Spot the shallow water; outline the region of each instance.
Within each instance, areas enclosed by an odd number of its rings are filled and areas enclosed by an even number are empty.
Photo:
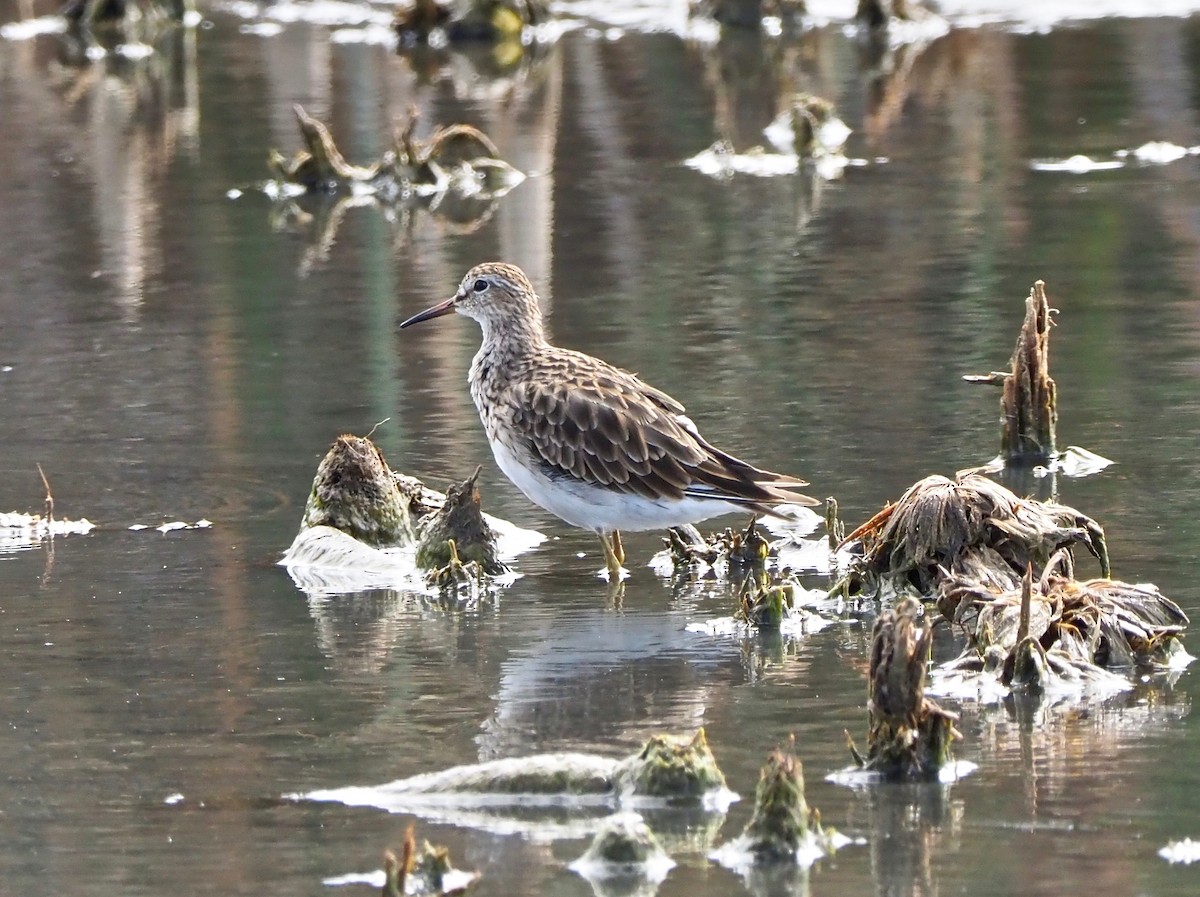
[[[873,62],[837,20],[789,42],[732,34],[715,44],[655,27],[645,4],[627,4],[629,30],[590,20],[511,72],[493,57],[407,60],[359,29],[300,21],[280,4],[278,35],[233,5],[204,4],[204,24],[166,37],[149,58],[71,62],[58,35],[0,39],[0,271],[0,510],[42,510],[41,463],[61,517],[91,519],[98,529],[0,553],[0,652],[6,668],[0,741],[0,893],[94,895],[367,893],[362,885],[330,890],[323,879],[375,869],[410,820],[371,809],[284,802],[281,794],[388,781],[456,763],[558,749],[625,755],[652,732],[704,727],[740,803],[733,805],[716,841],[739,834],[765,753],[794,734],[822,820],[868,843],[845,849],[807,874],[754,882],[759,893],[1195,894],[1200,872],[1156,856],[1168,840],[1199,835],[1200,734],[1191,712],[1195,672],[1095,705],[963,707],[961,757],[980,768],[952,786],[851,790],[824,780],[848,762],[843,729],[865,739],[866,619],[851,618],[800,639],[706,635],[686,627],[730,612],[729,588],[670,583],[645,568],[660,536],[629,536],[632,575],[619,602],[598,577],[598,544],[530,506],[496,470],[463,381],[479,335],[471,322],[453,317],[399,333],[395,323],[450,293],[470,264],[497,257],[522,265],[541,292],[555,339],[632,369],[683,400],[710,440],[765,466],[804,475],[856,524],[918,478],[986,462],[997,450],[995,393],[959,379],[1005,366],[1032,282],[1041,277],[1060,313],[1051,359],[1061,395],[1060,439],[1115,459],[1099,476],[1057,482],[1059,497],[1105,524],[1117,578],[1155,582],[1199,621],[1196,448],[1200,424],[1200,158],[1077,173],[1032,167],[1082,154],[1100,162],[1153,141],[1200,144],[1200,19],[1102,19],[1028,24],[1009,6],[983,24]],[[486,509],[551,537],[517,562],[522,577],[489,606],[451,613],[401,591],[309,598],[275,564],[295,533],[317,460],[340,431],[363,433],[387,417],[374,436],[392,465],[440,487],[482,465]],[[491,207],[388,215],[370,205],[334,211],[305,199],[305,223],[259,193],[268,147],[298,148],[292,102],[328,122],[352,162],[380,153],[392,120],[417,103],[426,128],[458,120],[478,124],[529,179]],[[853,130],[843,179],[707,177],[682,163],[723,138],[740,152],[756,145],[790,89],[828,96]],[[459,866],[484,872],[478,894],[589,894],[590,884],[566,869],[587,842],[440,822],[418,822],[418,834],[448,844]],[[677,862],[657,893],[698,897],[746,891],[740,878],[704,858],[720,819],[666,819]],[[213,526],[162,533],[129,526],[204,519]]]

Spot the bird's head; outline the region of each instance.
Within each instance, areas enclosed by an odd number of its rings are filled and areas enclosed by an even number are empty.
[[[536,293],[525,274],[515,266],[498,262],[478,264],[467,272],[453,296],[411,317],[400,324],[402,329],[417,323],[454,312],[470,317],[479,322],[486,332],[513,326],[534,325],[540,331],[541,314]]]

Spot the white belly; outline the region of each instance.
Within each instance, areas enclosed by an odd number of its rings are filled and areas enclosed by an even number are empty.
[[[615,530],[635,531],[661,529],[686,523],[694,523],[728,513],[741,512],[746,510],[728,502],[687,498],[680,500],[652,499],[592,486],[569,477],[552,479],[536,469],[526,466],[499,440],[493,440],[492,447],[496,463],[514,485],[534,503],[572,525],[597,532],[609,533]]]

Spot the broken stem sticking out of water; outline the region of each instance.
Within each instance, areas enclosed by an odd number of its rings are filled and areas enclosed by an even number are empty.
[[[1026,300],[1026,315],[1011,359],[1010,372],[993,372],[986,375],[964,377],[968,381],[1002,386],[1001,448],[1000,459],[1007,466],[1030,466],[1047,464],[1056,457],[1057,399],[1056,383],[1049,375],[1049,338],[1054,310],[1049,305],[1043,281],[1037,280]]]

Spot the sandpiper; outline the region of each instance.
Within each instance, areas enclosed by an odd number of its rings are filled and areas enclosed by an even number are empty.
[[[619,531],[660,529],[744,510],[778,516],[775,505],[815,505],[817,501],[794,490],[808,484],[803,480],[759,469],[712,446],[702,437],[680,402],[629,373],[592,356],[552,345],[546,338],[538,298],[526,275],[516,266],[491,261],[469,270],[453,296],[402,322],[401,328],[454,312],[473,318],[482,326],[482,344],[470,367],[468,383],[499,468],[531,501],[573,525],[598,533],[610,575],[619,575],[625,558]]]

